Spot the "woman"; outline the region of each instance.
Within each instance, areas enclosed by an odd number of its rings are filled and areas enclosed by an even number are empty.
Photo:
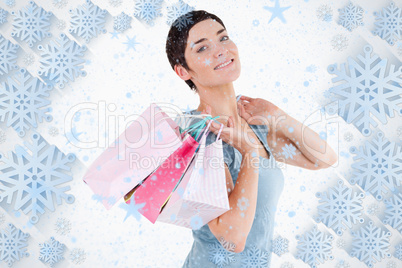
[[[243,96],[237,102],[233,83],[240,75],[241,66],[237,47],[230,38],[223,23],[218,17],[203,10],[189,12],[175,20],[169,32],[166,44],[166,52],[170,63],[176,74],[188,84],[200,97],[200,103],[197,109],[189,112],[193,114],[209,114],[213,117],[220,115],[218,121],[224,125],[221,135],[223,147],[230,210],[204,225],[199,230],[192,230],[194,241],[192,248],[185,261],[183,267],[249,267],[269,267],[271,260],[271,242],[273,234],[276,206],[284,185],[284,176],[276,160],[283,162],[286,160],[278,158],[279,150],[287,144],[296,146],[295,155],[286,159],[287,163],[310,169],[318,169],[328,167],[337,161],[336,155],[319,136],[318,134],[307,128],[303,130],[303,142],[301,138],[302,124],[268,101]],[[207,139],[207,145],[215,140],[220,128],[220,124],[213,122],[210,127],[211,132]],[[302,145],[306,142],[312,150],[307,151]],[[321,148],[329,148],[324,155],[319,153]]]

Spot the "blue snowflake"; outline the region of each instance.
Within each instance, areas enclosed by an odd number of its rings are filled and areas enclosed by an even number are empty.
[[[338,180],[338,185],[334,187],[329,188],[328,192],[318,193],[317,192],[316,197],[322,199],[318,202],[324,203],[318,206],[318,211],[319,215],[315,221],[324,223],[327,227],[332,228],[340,237],[346,228],[352,228],[352,223],[355,224],[358,222],[363,224],[362,212],[363,208],[362,205],[364,194],[362,193],[358,194],[350,188],[344,186],[342,180]]]
[[[31,48],[35,42],[41,41],[44,37],[50,37],[51,33],[49,32],[50,28],[50,17],[52,16],[52,12],[47,12],[42,8],[38,6],[32,1],[30,1],[28,6],[17,12],[10,12],[15,17],[13,23],[13,32],[10,34],[14,37],[19,37],[22,41],[26,41]]]
[[[0,75],[2,75],[7,74],[10,70],[14,69],[18,69],[18,66],[16,65],[17,57],[17,52],[20,46],[18,44],[16,45],[13,44],[2,36],[1,34],[0,37]]]
[[[369,267],[373,267],[374,263],[381,260],[384,256],[391,257],[391,255],[389,252],[389,238],[392,234],[389,232],[382,231],[381,228],[375,226],[371,220],[368,225],[360,228],[357,232],[351,232],[353,236],[352,249],[350,255],[357,258],[361,261],[365,263]]]
[[[5,0],[6,5],[11,8],[14,7],[16,3],[15,4],[15,0]]]
[[[15,152],[10,151],[7,158],[2,154],[0,154],[0,159],[4,164],[0,166],[0,176],[2,184],[0,184],[0,202],[5,199],[10,205],[15,195],[16,199],[14,207],[15,211],[21,209],[24,214],[30,213],[30,224],[36,224],[39,219],[39,215],[45,212],[45,207],[54,212],[54,197],[60,206],[62,198],[69,204],[74,203],[74,196],[64,193],[70,189],[70,186],[59,186],[73,180],[72,177],[66,173],[72,169],[67,164],[75,161],[75,154],[69,154],[66,156],[55,145],[48,145],[44,139],[37,133],[31,135],[33,143],[24,142],[25,146],[32,153],[29,153],[23,146],[15,145]]]
[[[270,254],[266,251],[259,249],[254,245],[253,244],[250,248],[242,252],[241,251],[242,258],[243,257],[241,261],[242,263],[242,267],[249,268],[261,268],[268,267],[269,262],[270,258]]]
[[[388,7],[382,9],[382,12],[373,12],[376,17],[376,21],[374,23],[376,26],[375,30],[372,33],[387,41],[390,45],[394,45],[397,40],[402,38],[402,10],[396,6],[392,1]]]
[[[65,245],[54,239],[54,237],[51,237],[50,240],[49,240],[42,244],[41,243],[39,244],[40,248],[40,254],[39,259],[45,262],[45,263],[49,263],[50,266],[53,267],[53,265],[63,259],[65,258],[63,256],[65,248]]]
[[[284,23],[286,23],[286,20],[283,15],[283,12],[291,7],[292,6],[282,7],[280,6],[279,1],[280,0],[275,0],[275,5],[274,7],[264,6],[263,8],[271,12],[272,14],[270,20],[267,22],[270,23],[273,19],[278,18]]]
[[[0,9],[0,24],[4,24],[3,23],[7,22],[7,16],[8,12],[5,10],[1,8]]]
[[[286,253],[287,252],[289,252],[288,247],[289,242],[288,239],[284,238],[280,236],[279,236],[273,240],[272,247],[272,252],[273,252],[279,256]]]
[[[43,83],[37,78],[32,77],[26,69],[21,69],[12,77],[8,77],[7,82],[2,82],[0,87],[2,92],[0,96],[0,100],[2,104],[0,107],[0,121],[7,121],[7,127],[12,126],[18,133],[20,137],[25,136],[25,129],[30,129],[29,125],[35,128],[37,127],[37,121],[42,122],[43,117],[48,122],[52,120],[52,115],[45,114],[50,110],[42,108],[49,105],[50,101],[47,98],[52,87]]]
[[[332,21],[333,11],[332,13],[332,8],[328,5],[324,4],[324,5],[319,6],[316,11],[316,15],[320,20],[330,22],[328,21]]]
[[[349,4],[342,9],[338,9],[340,14],[338,23],[350,31],[351,31],[356,28],[360,25],[364,25],[363,20],[363,15],[364,11],[361,7],[357,6],[354,6],[350,1]]]
[[[70,81],[74,81],[77,76],[85,76],[86,72],[82,70],[85,61],[83,57],[86,50],[86,46],[79,46],[76,42],[69,39],[66,35],[62,33],[57,41],[52,40],[46,46],[38,46],[38,48],[41,52],[40,66],[41,70],[37,73],[44,78],[56,82],[59,88],[64,88],[66,83]]]
[[[332,79],[333,83],[341,82],[338,85],[331,87],[329,91],[332,95],[331,99],[338,102],[339,107],[338,114],[348,123],[353,123],[364,136],[369,136],[371,133],[370,125],[377,127],[377,122],[371,117],[374,116],[384,124],[388,122],[386,116],[390,117],[394,117],[394,109],[400,115],[402,115],[402,109],[398,106],[402,101],[401,95],[402,93],[402,66],[396,70],[394,65],[387,66],[387,59],[381,59],[375,54],[371,57],[372,48],[369,44],[364,47],[364,56],[358,54],[359,63],[348,56],[348,64],[349,72],[347,72],[344,62],[338,71],[336,63],[328,67],[328,73],[337,75],[337,77]],[[386,70],[389,70],[387,75]]]
[[[126,51],[131,50],[129,49],[134,49],[132,50],[136,51],[135,46],[136,45],[141,43],[136,42],[136,36],[132,37],[134,38],[129,38],[127,35],[127,42],[122,43],[127,45]]]
[[[402,234],[402,195],[399,191],[399,193],[395,194],[390,198],[387,200],[383,200],[386,205],[385,215],[385,219],[383,221],[384,224],[388,224],[398,231]]]
[[[300,259],[304,262],[308,264],[313,268],[316,268],[320,261],[322,263],[328,259],[332,260],[333,256],[331,255],[331,251],[332,247],[331,242],[333,239],[332,235],[329,236],[319,231],[315,225],[312,230],[304,233],[302,236],[296,235],[296,239],[299,240],[297,246],[298,251],[297,252],[296,259]]]
[[[365,141],[365,147],[360,146],[358,151],[354,146],[349,149],[352,154],[357,154],[352,158],[355,162],[351,165],[354,170],[351,179],[349,180],[351,184],[358,184],[364,191],[369,192],[379,201],[381,201],[383,197],[383,193],[388,193],[387,189],[394,191],[396,187],[401,185],[402,179],[400,175],[402,168],[400,156],[402,155],[402,148],[394,142],[389,142],[384,136],[382,132],[378,132],[372,143]]]
[[[99,33],[106,33],[106,29],[104,27],[106,21],[105,16],[106,18],[107,11],[100,8],[96,5],[93,4],[90,0],[86,0],[86,2],[81,6],[79,6],[75,9],[70,9],[71,19],[69,32],[75,34],[80,37],[84,38],[87,43],[93,38],[98,36]]]
[[[135,7],[134,16],[140,19],[145,21],[147,23],[152,26],[154,25],[154,21],[153,20],[158,16],[162,16],[161,9],[163,0],[136,0],[135,5]]]
[[[130,198],[129,204],[127,204],[123,203],[119,205],[119,207],[127,211],[126,217],[125,217],[123,221],[124,221],[130,216],[134,216],[138,222],[141,218],[141,214],[137,211],[144,207],[146,203],[136,204],[135,201],[135,195],[133,194]]]
[[[194,23],[191,15],[186,13],[193,11],[195,7],[192,7],[187,4],[181,0],[179,0],[176,4],[167,7],[167,24],[176,27],[181,32],[182,28]]]
[[[221,243],[217,242],[213,243],[208,244],[209,254],[208,260],[213,263],[219,268],[221,268],[233,262],[235,262],[235,253],[231,251],[226,250],[222,245]]]
[[[290,144],[285,144],[285,147],[282,147],[283,152],[282,150],[281,154],[284,155],[285,159],[288,159],[290,157],[292,159],[293,159],[293,155],[296,155],[296,149],[292,144],[288,145]]]
[[[114,18],[114,29],[120,32],[123,32],[130,28],[131,28],[131,22],[132,18],[123,12],[121,14],[115,17]]]
[[[396,258],[402,261],[402,243],[399,243],[399,244],[395,246],[395,250],[394,254],[395,258]]]
[[[27,243],[27,239],[31,236],[27,233],[25,233],[18,229],[12,224],[10,223],[5,229],[0,231],[0,261],[4,261],[7,262],[8,266],[12,266],[13,263],[23,257],[28,257],[30,254],[26,251]]]

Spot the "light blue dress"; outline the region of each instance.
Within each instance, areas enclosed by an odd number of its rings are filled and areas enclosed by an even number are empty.
[[[245,250],[240,253],[236,253],[228,251],[224,248],[210,230],[207,223],[198,230],[192,230],[194,241],[191,249],[182,267],[195,268],[218,267],[270,267],[272,251],[272,244],[274,224],[276,207],[284,186],[284,178],[283,173],[272,154],[267,142],[268,127],[265,125],[250,125],[249,125],[266,149],[270,159],[260,156],[258,192],[255,217],[252,227],[246,241]],[[242,159],[242,155],[237,149],[222,141],[223,146],[224,160],[228,166],[233,180],[235,186],[238,175]],[[211,131],[207,137],[206,145],[208,145],[216,140],[216,135]],[[195,118],[190,118],[190,125],[203,119]],[[192,109],[189,114],[200,114],[201,112]]]

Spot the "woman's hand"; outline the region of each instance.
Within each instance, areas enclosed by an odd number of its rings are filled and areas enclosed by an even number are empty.
[[[260,98],[253,98],[245,96],[241,96],[237,103],[239,116],[245,119],[248,124],[256,125],[260,125],[264,124],[268,126],[271,119],[268,115],[275,116],[280,114],[280,108],[268,101]]]
[[[229,116],[228,121],[227,119],[226,125],[224,124],[221,132],[220,137],[223,141],[237,149],[243,156],[246,153],[250,153],[254,151],[255,155],[252,156],[258,156],[259,154],[258,150],[255,145],[251,142],[249,136],[245,134],[247,133],[245,126],[247,125],[245,122],[241,125],[235,125],[232,116]],[[218,123],[215,121],[213,121],[210,126],[209,130],[216,135],[218,135],[222,123]],[[208,104],[206,108],[201,112],[204,114],[211,114],[211,108]],[[207,120],[206,124],[208,125],[211,120]]]

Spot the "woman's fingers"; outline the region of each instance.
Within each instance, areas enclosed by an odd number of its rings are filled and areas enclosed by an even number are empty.
[[[240,98],[240,100],[245,100],[249,102],[250,102],[254,99],[253,98],[246,96],[242,95]]]

